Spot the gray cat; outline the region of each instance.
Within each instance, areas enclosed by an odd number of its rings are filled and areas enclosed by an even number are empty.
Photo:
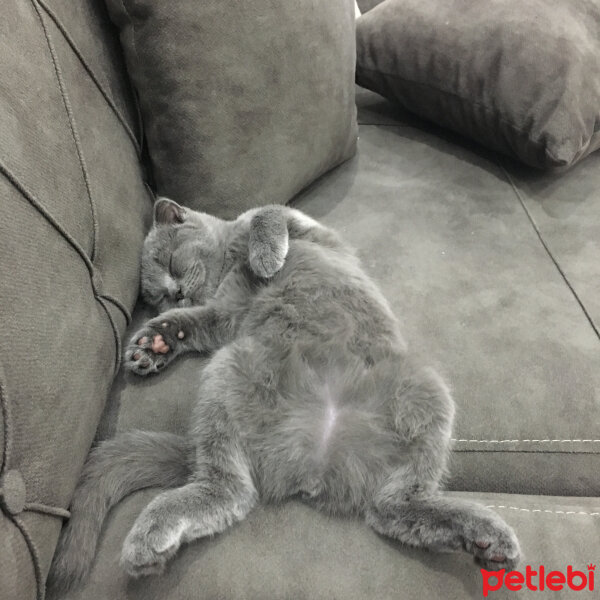
[[[181,544],[218,533],[245,517],[258,502],[280,502],[295,496],[327,513],[362,516],[375,531],[409,545],[436,550],[465,549],[486,569],[513,568],[519,557],[519,544],[512,529],[493,511],[475,503],[444,496],[439,492],[448,457],[454,406],[446,386],[434,371],[413,365],[388,303],[338,235],[295,209],[273,206],[251,211],[230,222],[186,209],[164,198],[155,205],[155,223],[144,244],[142,263],[142,294],[146,301],[164,311],[134,335],[125,353],[124,367],[142,376],[159,371],[184,352],[213,353],[203,372],[188,437],[162,433],[133,431],[102,443],[91,453],[72,503],[72,516],[62,534],[50,574],[51,585],[64,589],[82,581],[90,569],[105,516],[111,506],[133,491],[152,486],[166,488],[140,514],[122,546],[121,566],[134,577],[162,572]]]

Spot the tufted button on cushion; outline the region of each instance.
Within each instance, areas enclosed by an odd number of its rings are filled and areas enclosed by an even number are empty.
[[[26,488],[24,480],[19,471],[15,470],[9,470],[0,477],[0,506],[7,512],[14,515],[22,512],[25,504],[26,494]]]

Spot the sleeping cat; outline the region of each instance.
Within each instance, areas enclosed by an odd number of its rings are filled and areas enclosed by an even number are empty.
[[[280,502],[294,496],[327,513],[360,516],[376,531],[409,545],[436,550],[465,549],[486,569],[513,568],[519,557],[519,544],[511,528],[492,510],[468,501],[444,496],[439,490],[448,457],[454,406],[446,386],[434,371],[412,365],[391,308],[338,234],[296,210],[275,206],[252,210],[229,222],[187,209],[165,198],[155,205],[155,223],[145,241],[142,259],[142,294],[146,301],[164,311],[134,335],[125,353],[124,367],[142,376],[159,371],[184,352],[212,353],[212,359],[203,371],[188,436],[134,430],[100,444],[91,454],[72,503],[72,516],[62,534],[49,577],[52,585],[63,589],[82,581],[90,570],[104,518],[111,506],[133,491],[152,486],[166,488],[140,514],[124,542],[120,564],[133,577],[161,572],[183,543],[220,532],[245,517],[258,502]]]

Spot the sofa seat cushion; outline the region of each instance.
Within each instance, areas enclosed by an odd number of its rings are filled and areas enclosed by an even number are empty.
[[[457,408],[450,485],[454,489],[548,494],[600,495],[600,475],[597,466],[600,449],[600,349],[598,300],[600,286],[600,156],[593,154],[562,176],[543,174],[512,162],[410,115],[372,92],[360,90],[361,158],[348,172],[300,201],[306,210],[341,229],[354,242],[403,321],[410,345],[438,365],[452,385]],[[331,210],[327,208],[346,186],[345,198]]]
[[[452,385],[458,408],[449,486],[496,509],[515,528],[523,546],[523,573],[526,565],[565,572],[568,565],[586,573],[600,549],[600,493],[597,405],[600,386],[600,341],[581,306],[595,319],[590,300],[598,290],[598,262],[585,259],[597,255],[598,220],[587,222],[597,209],[600,166],[590,167],[599,157],[591,157],[562,179],[529,174],[491,154],[483,154],[440,130],[420,122],[374,94],[359,89],[360,154],[297,199],[296,206],[337,229],[357,248],[367,269],[375,276],[404,324],[407,339],[417,353],[440,368]],[[162,578],[128,580],[118,566],[121,544],[137,515],[158,491],[149,490],[135,494],[112,511],[89,583],[65,600],[240,598],[481,598],[483,575],[464,554],[438,555],[407,549],[374,534],[361,522],[329,519],[297,503],[256,509],[246,520],[223,534],[185,547]],[[184,433],[206,358],[187,354],[158,376],[145,379],[122,373],[117,377],[98,432],[99,439],[133,428]],[[153,313],[140,304],[134,314],[132,332]],[[489,597],[513,598],[506,587]]]
[[[362,600],[366,598],[381,600],[412,600],[416,598],[442,598],[453,600],[482,597],[483,579],[481,571],[466,554],[436,554],[408,548],[376,534],[362,522],[327,517],[298,502],[256,509],[242,522],[214,538],[201,540],[184,547],[169,565],[164,575],[133,580],[127,577],[118,565],[122,543],[137,515],[156,494],[157,490],[146,490],[130,497],[114,510],[106,525],[96,562],[87,585],[60,600],[188,600],[237,599],[252,600],[299,598],[307,600]],[[576,498],[460,493],[493,508],[517,531],[523,551],[523,562],[518,568],[524,574],[528,564],[537,572],[542,564],[547,573],[556,570],[566,573],[568,565],[588,576],[587,564],[596,564],[600,546],[600,501],[596,498]],[[489,594],[489,598],[502,599],[515,598],[515,592],[504,587]],[[523,589],[524,597],[537,597],[536,593]],[[488,583],[493,587],[498,583],[492,578]]]
[[[93,0],[78,1],[76,9],[64,0],[23,2],[8,0],[0,25],[0,62],[4,75],[0,84],[0,316],[3,327],[0,349],[0,598],[24,600],[43,597],[45,578],[77,478],[92,441],[119,359],[119,343],[137,294],[140,248],[152,209],[139,161],[140,135],[116,36],[103,5]]]
[[[357,83],[397,101],[412,112],[452,129],[492,148],[517,157],[529,165],[542,168],[562,168],[570,166],[600,146],[600,44],[598,34],[600,23],[600,5],[596,2],[572,2],[568,0],[498,0],[483,4],[475,0],[454,0],[447,2],[424,2],[420,0],[385,0],[357,20]]]
[[[355,47],[354,4],[353,0],[302,1],[287,0],[275,3],[270,0],[228,3],[217,0],[170,0],[106,0],[119,29],[129,71],[139,95],[158,192],[194,208],[229,218],[254,205],[285,202],[315,179],[355,153],[356,127],[354,96]]]

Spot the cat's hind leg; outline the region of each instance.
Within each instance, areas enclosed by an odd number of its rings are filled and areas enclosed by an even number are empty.
[[[121,556],[121,565],[127,573],[135,577],[161,573],[169,559],[175,555],[181,544],[221,532],[247,515],[256,503],[258,495],[251,479],[248,467],[242,455],[231,453],[227,464],[207,464],[187,485],[161,493],[142,511],[125,540]]]
[[[252,475],[252,467],[227,408],[227,398],[236,393],[235,378],[235,364],[231,359],[231,348],[225,347],[215,354],[203,372],[189,438],[195,449],[195,462],[188,483],[184,486],[161,493],[142,511],[124,542],[121,557],[121,566],[134,577],[162,572],[168,560],[174,556],[181,544],[218,533],[244,518],[258,501],[258,494]]]
[[[427,497],[416,497],[404,501],[400,496],[395,500],[388,499],[383,502],[376,501],[367,512],[366,521],[377,532],[411,546],[424,548],[436,551],[450,551],[463,549],[474,556],[476,562],[488,570],[511,569],[518,563],[520,555],[519,543],[513,530],[492,510],[473,502],[439,494]]]
[[[474,502],[442,495],[439,490],[441,480],[445,474],[454,408],[449,393],[441,379],[430,369],[400,373],[394,401],[395,429],[406,444],[403,463],[385,479],[374,493],[370,507],[366,510],[366,521],[377,532],[412,546],[441,551],[462,549],[472,554],[477,562],[489,570],[510,569],[518,562],[520,551],[518,541],[512,529],[492,510]]]

